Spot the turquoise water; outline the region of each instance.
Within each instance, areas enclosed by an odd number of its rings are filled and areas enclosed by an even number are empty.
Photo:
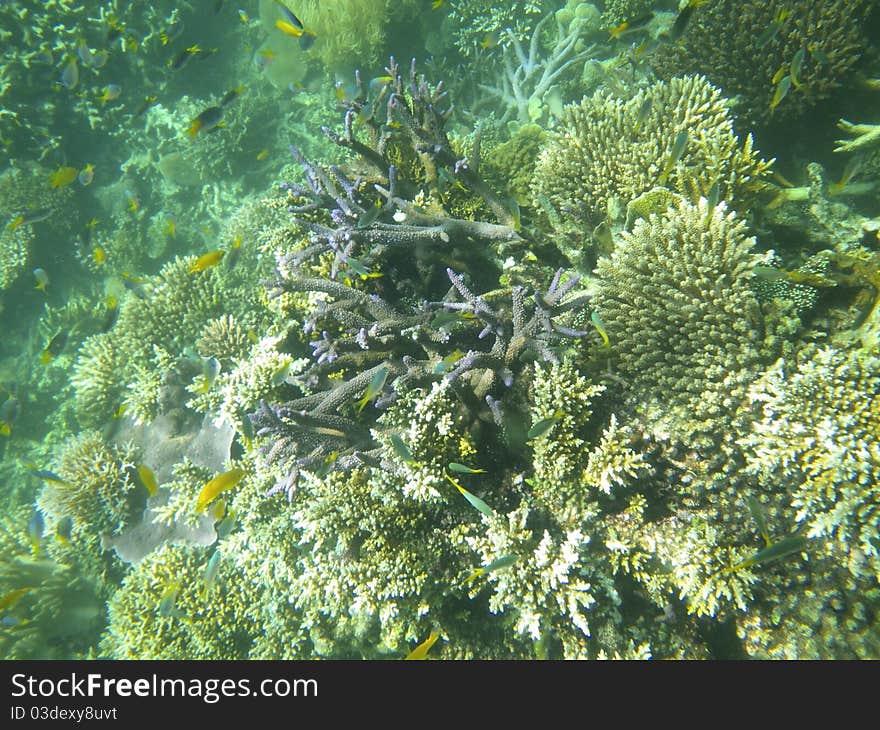
[[[3,658],[446,658],[877,658],[880,654],[880,358],[880,55],[880,9],[868,0],[516,2],[383,0],[118,3],[4,2],[0,14],[0,652]]]

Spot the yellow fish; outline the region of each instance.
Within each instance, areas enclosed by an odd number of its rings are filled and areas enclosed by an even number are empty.
[[[52,188],[64,187],[72,183],[77,178],[78,170],[73,167],[59,167],[57,170],[50,174],[49,179],[51,189]]]
[[[281,19],[275,20],[275,26],[285,34],[298,39],[304,32],[291,23]]]
[[[431,631],[427,639],[412,650],[404,659],[407,660],[422,660],[426,659],[428,651],[439,638],[439,634],[435,631]]]
[[[158,491],[158,483],[154,473],[148,466],[142,464],[137,469],[137,474],[140,481],[147,490],[151,497],[156,495]]]
[[[245,475],[244,470],[236,468],[219,475],[210,480],[202,489],[197,499],[195,511],[199,513],[203,512],[208,505],[221,494],[235,487]]]
[[[107,257],[106,253],[102,247],[96,246],[93,250],[93,260],[96,265],[100,265],[106,262]]]
[[[33,587],[25,587],[13,590],[0,598],[0,610],[8,609],[15,605],[23,596],[33,589]]]
[[[195,273],[203,271],[218,264],[225,255],[225,251],[221,250],[217,250],[202,255],[197,258],[189,268],[189,273]]]

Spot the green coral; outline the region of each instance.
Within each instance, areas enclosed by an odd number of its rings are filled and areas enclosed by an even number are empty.
[[[595,225],[607,219],[622,221],[628,202],[661,184],[695,201],[717,185],[718,196],[738,207],[755,189],[769,166],[752,147],[751,135],[741,143],[735,135],[727,99],[701,75],[652,84],[629,99],[616,98],[605,90],[566,107],[559,128],[552,133],[536,164],[532,195],[545,206],[551,205],[567,230],[583,238]],[[674,143],[683,134],[688,135],[681,158],[673,162],[670,154]]]
[[[681,42],[662,47],[654,66],[662,78],[691,72],[704,74],[728,96],[740,99],[739,114],[746,123],[754,124],[800,117],[840,88],[869,45],[865,23],[872,4],[864,0],[781,0],[770,3],[760,0],[720,0],[704,4],[696,9]],[[774,78],[790,75],[793,62],[798,53],[804,56],[792,87],[774,109],[770,107],[778,86]]]
[[[120,659],[184,659],[205,660],[246,659],[260,629],[249,616],[251,605],[259,595],[259,587],[244,580],[234,561],[221,553],[219,570],[208,594],[205,594],[204,572],[212,553],[204,548],[164,545],[141,562],[128,574],[108,604],[109,624],[102,641],[102,651],[110,657]]]
[[[537,125],[528,124],[520,126],[508,140],[492,147],[483,154],[480,171],[486,180],[494,189],[507,191],[522,206],[529,205],[531,198],[530,187],[537,158],[545,140],[546,135],[543,129]]]
[[[98,431],[88,431],[69,438],[61,451],[57,472],[62,482],[46,481],[37,502],[52,524],[66,517],[73,519],[73,534],[95,544],[99,542],[102,535],[118,534],[132,517],[131,493],[135,486],[129,473],[135,462],[135,453],[109,445]]]
[[[783,480],[788,484],[797,522],[802,524],[810,536],[828,538],[836,545],[844,564],[856,578],[880,577],[880,447],[877,442],[880,431],[880,362],[875,356],[846,352],[827,347],[817,351],[807,350],[792,367],[781,361],[750,389],[750,399],[761,408],[752,432],[741,439],[748,456],[747,469],[764,485],[773,485]]]
[[[632,232],[623,232],[611,255],[598,260],[594,304],[606,328],[620,375],[626,380],[633,398],[654,423],[663,423],[689,444],[714,443],[713,437],[740,404],[763,359],[764,333],[763,315],[751,285],[753,270],[763,259],[751,251],[756,241],[747,235],[746,225],[722,204],[711,210],[703,199],[697,206],[684,201],[678,207],[636,222]]]

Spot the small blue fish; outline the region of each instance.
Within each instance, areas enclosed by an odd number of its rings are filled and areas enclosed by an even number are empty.
[[[180,614],[175,608],[175,604],[182,582],[182,578],[178,580],[168,583],[160,596],[158,608],[159,615],[164,618],[174,617]]]
[[[367,388],[363,397],[358,403],[357,413],[362,412],[366,405],[380,394],[386,382],[389,371],[389,367],[383,366],[375,373]]]
[[[201,596],[202,600],[206,600],[209,596],[213,585],[219,572],[221,557],[221,551],[216,548],[207,564],[202,578],[203,588]]]
[[[64,87],[70,90],[75,89],[79,81],[79,71],[76,57],[74,58],[64,68],[61,75],[61,82]]]
[[[39,510],[35,510],[28,523],[27,530],[28,539],[30,543],[33,554],[36,555],[39,553],[44,531],[45,524],[43,516]]]

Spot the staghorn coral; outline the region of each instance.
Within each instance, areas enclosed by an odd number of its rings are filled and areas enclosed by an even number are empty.
[[[667,78],[684,73],[703,73],[730,98],[739,97],[738,115],[748,126],[800,117],[839,88],[868,46],[865,23],[872,4],[863,0],[780,0],[770,3],[759,0],[720,0],[697,7],[680,43],[663,46],[653,64],[660,76]],[[774,109],[770,107],[778,86],[773,81],[779,72],[790,77],[792,63],[798,53],[803,53],[803,59],[792,87]]]
[[[755,239],[747,237],[745,225],[722,204],[711,210],[704,199],[694,206],[685,201],[662,215],[638,220],[631,233],[624,232],[611,255],[599,259],[595,294],[592,302],[605,325],[620,374],[626,379],[631,395],[655,424],[662,422],[687,442],[699,443],[725,427],[725,413],[729,418],[744,398],[747,386],[755,377],[763,356],[764,324],[760,306],[751,287],[752,271],[763,259],[751,252]]]
[[[536,165],[532,194],[544,206],[552,206],[567,231],[584,238],[583,226],[591,228],[606,219],[622,221],[627,202],[661,184],[695,201],[717,184],[720,198],[740,207],[760,185],[760,178],[770,166],[753,148],[750,134],[742,144],[735,135],[727,99],[702,76],[691,76],[653,84],[629,99],[617,99],[603,90],[577,104],[567,106],[559,129],[552,134]],[[673,142],[683,133],[688,134],[682,156],[670,167]]]
[[[586,22],[576,15],[566,27],[558,15],[547,15],[535,27],[526,50],[511,29],[506,28],[504,32],[507,43],[503,50],[503,68],[498,85],[479,84],[480,90],[495,98],[501,123],[512,120],[521,124],[534,123],[547,118],[548,113],[561,106],[559,85],[566,79],[567,72],[588,58],[593,47],[584,48],[582,38]],[[556,22],[555,39],[548,53],[543,53],[542,44],[546,24],[552,17]]]
[[[788,483],[797,522],[803,524],[809,536],[830,538],[854,578],[877,578],[880,574],[880,502],[877,486],[880,482],[880,449],[876,440],[880,421],[880,361],[872,355],[826,348],[801,352],[798,363],[788,368],[782,360],[749,390],[749,398],[760,410],[751,432],[740,440],[747,453],[747,470],[756,476],[762,485],[773,485],[784,479]]]

